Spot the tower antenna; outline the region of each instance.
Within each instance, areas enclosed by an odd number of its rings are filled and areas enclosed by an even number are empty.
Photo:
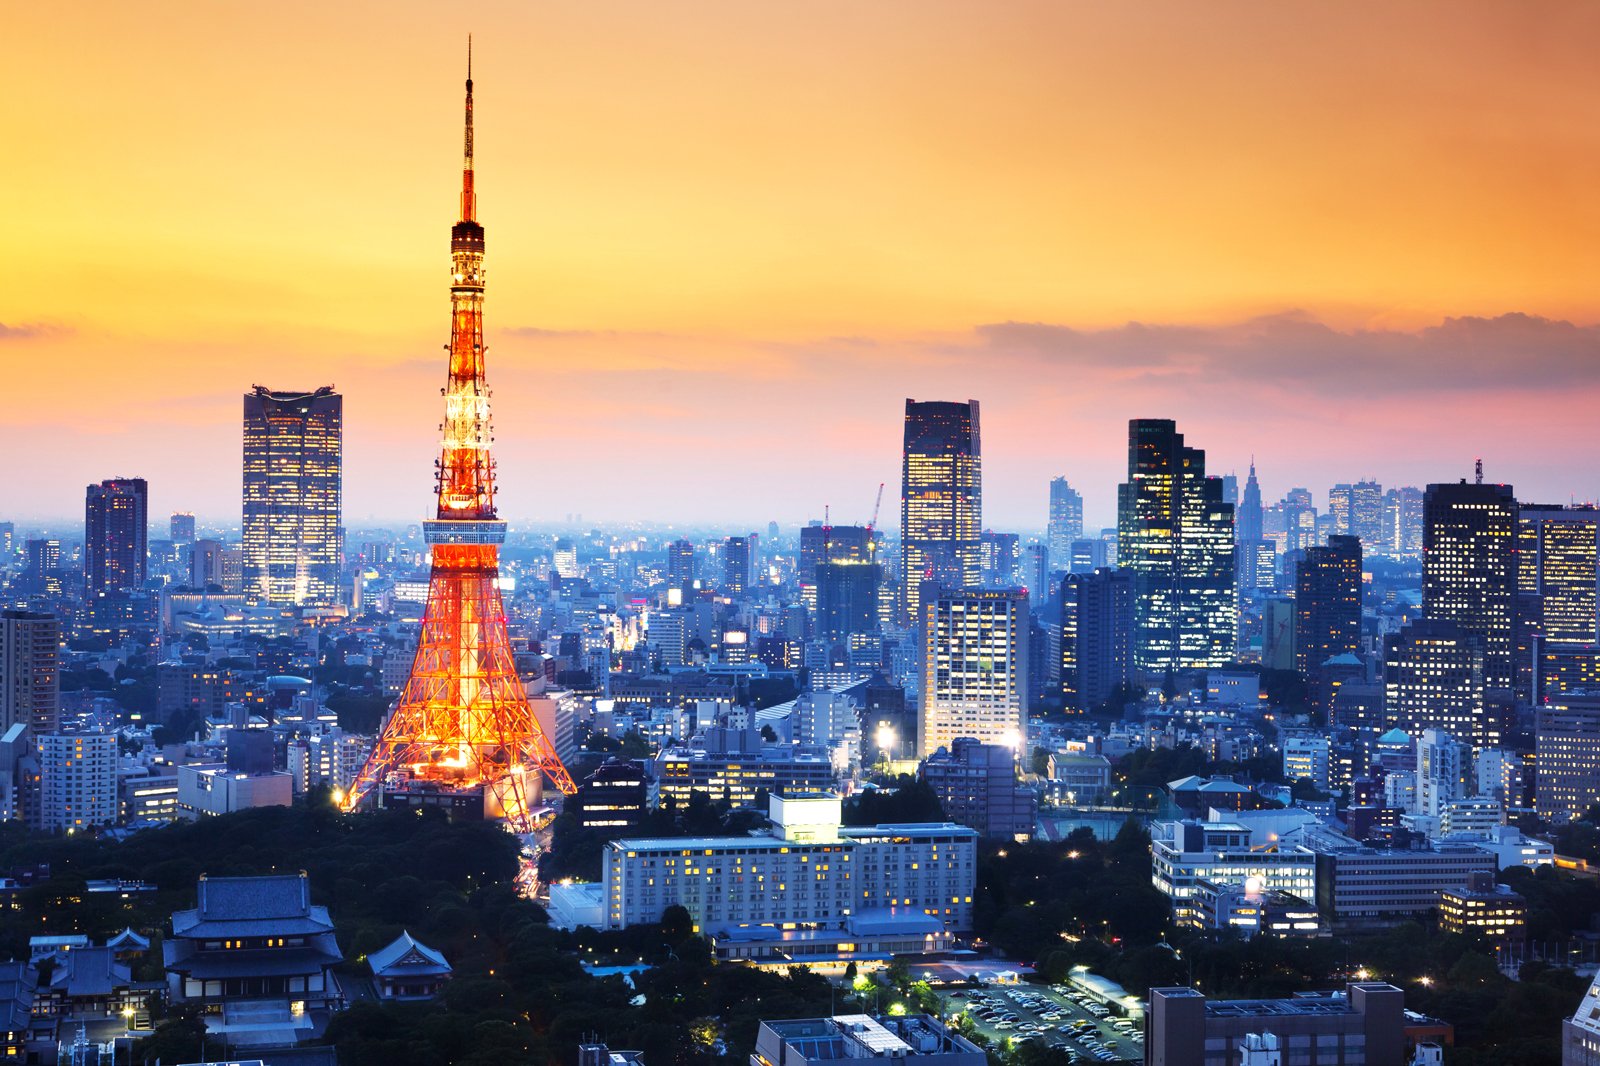
[[[1478,486],[1483,484],[1483,462],[1481,457],[1475,458],[1475,482]]]

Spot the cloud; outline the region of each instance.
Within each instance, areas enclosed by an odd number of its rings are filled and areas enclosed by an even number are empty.
[[[988,354],[1054,369],[1105,372],[1112,375],[1164,377],[1232,388],[1242,385],[1343,394],[1510,389],[1522,391],[1560,390],[1600,385],[1600,326],[1585,326],[1513,312],[1495,317],[1446,318],[1441,324],[1412,332],[1389,330],[1340,331],[1297,311],[1213,326],[1131,323],[1110,329],[1090,331],[1038,322],[1007,322],[977,326],[976,332]]]
[[[63,328],[36,323],[26,323],[11,325],[0,321],[0,341],[28,339],[45,336],[56,336],[66,332]]]

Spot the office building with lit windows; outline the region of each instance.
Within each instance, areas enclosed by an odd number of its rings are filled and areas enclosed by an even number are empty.
[[[1519,620],[1537,636],[1540,649],[1555,645],[1585,647],[1600,644],[1600,612],[1596,606],[1600,585],[1600,511],[1592,507],[1575,508],[1552,506],[1521,505],[1518,510],[1517,535],[1517,591],[1530,616]]]
[[[1072,567],[1072,543],[1083,538],[1083,508],[1081,494],[1072,488],[1063,475],[1053,479],[1050,484],[1047,536],[1049,564],[1053,571],[1065,571]]]
[[[922,587],[926,581],[947,588],[971,588],[981,583],[982,485],[979,404],[974,400],[962,402],[906,400],[902,479],[902,615],[909,620],[921,619]]]
[[[949,748],[956,737],[969,737],[984,743],[1004,744],[1015,749],[1024,741],[1028,684],[1030,621],[1026,591],[1017,589],[944,590],[924,601],[922,635],[923,654],[920,753],[925,757],[941,747]]]
[[[329,385],[308,393],[274,391],[258,386],[243,397],[243,584],[249,602],[279,605],[328,605],[340,602],[340,571],[343,551],[341,517],[342,483],[342,397]]]
[[[1429,727],[1471,741],[1478,748],[1500,747],[1500,723],[1488,714],[1485,693],[1485,641],[1482,635],[1449,623],[1420,620],[1402,628],[1385,639],[1385,725],[1399,728],[1416,737]]]
[[[1215,668],[1233,660],[1238,643],[1233,505],[1223,502],[1220,479],[1205,476],[1205,451],[1187,447],[1171,420],[1137,419],[1130,421],[1128,481],[1119,487],[1118,564],[1131,572],[1134,583],[1134,664],[1139,671],[1158,676],[1169,670]]]
[[[614,929],[659,921],[667,906],[684,906],[698,930],[747,927],[818,928],[836,927],[865,911],[934,916],[951,930],[971,929],[978,833],[964,826],[936,823],[842,827],[838,796],[814,793],[770,797],[772,828],[770,834],[692,838],[624,838],[608,843],[603,854],[603,928]]]
[[[705,729],[685,744],[664,746],[649,763],[650,797],[654,806],[670,803],[679,811],[685,810],[694,792],[704,792],[712,801],[726,800],[736,807],[755,802],[758,792],[774,793],[831,789],[835,783],[835,770],[826,749],[820,747],[766,742],[757,730],[716,726]]]
[[[84,571],[86,591],[91,597],[119,593],[140,588],[146,580],[148,549],[148,485],[143,478],[117,478],[87,486],[85,501]]]
[[[1513,632],[1516,608],[1518,505],[1510,485],[1470,484],[1464,481],[1453,484],[1433,484],[1428,487],[1424,505],[1423,615],[1430,621],[1454,623],[1466,632],[1481,635],[1484,641],[1484,686],[1489,689],[1509,689],[1513,682]]]
[[[1467,886],[1452,886],[1441,890],[1439,908],[1439,929],[1444,932],[1480,934],[1492,943],[1520,942],[1525,936],[1527,913],[1526,900],[1509,886],[1497,883],[1493,874],[1474,874]]]
[[[1600,802],[1600,689],[1594,694],[1575,694],[1555,697],[1536,708],[1535,805],[1540,817],[1557,822],[1565,822],[1581,818],[1591,806]]]

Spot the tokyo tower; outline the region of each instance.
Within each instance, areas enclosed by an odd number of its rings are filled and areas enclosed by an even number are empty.
[[[496,513],[491,422],[483,346],[484,230],[476,219],[473,149],[473,87],[469,44],[460,220],[452,227],[451,332],[441,455],[436,464],[437,506],[435,519],[423,523],[432,558],[430,585],[418,644],[408,680],[376,744],[344,800],[345,810],[353,809],[376,790],[428,790],[456,797],[482,793],[485,811],[522,828],[539,793],[541,771],[563,794],[575,792],[575,785],[537,721],[515,667],[498,579],[498,555],[507,527]]]

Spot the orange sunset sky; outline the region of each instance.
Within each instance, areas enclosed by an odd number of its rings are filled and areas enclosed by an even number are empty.
[[[1003,529],[1043,526],[1048,477],[1064,473],[1084,491],[1090,523],[1111,523],[1130,417],[1173,417],[1220,474],[1258,462],[1266,496],[1373,475],[1388,485],[1456,479],[1482,454],[1490,477],[1547,502],[1600,495],[1595,425],[1600,362],[1600,4],[1354,4],[973,2],[206,3],[12,5],[4,23],[0,250],[0,519],[81,519],[84,484],[114,475],[149,477],[154,536],[175,508],[224,525],[239,521],[239,397],[253,382],[287,390],[334,383],[345,396],[347,522],[418,520],[429,507],[448,322],[448,230],[456,211],[465,35],[475,34],[480,214],[488,233],[488,325],[504,515],[515,522],[563,519],[797,523],[833,505],[836,521],[864,521],[879,480],[896,496],[904,398],[982,400],[987,522]]]

